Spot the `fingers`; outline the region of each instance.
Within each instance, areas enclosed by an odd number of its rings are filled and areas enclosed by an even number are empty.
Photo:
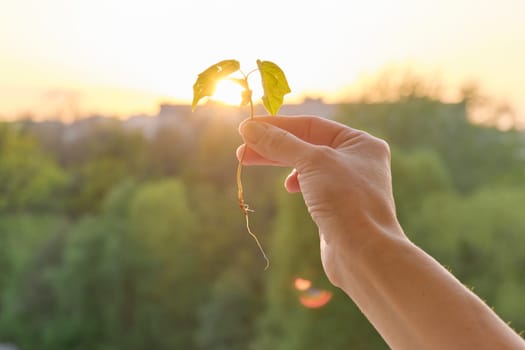
[[[287,177],[285,181],[285,186],[286,190],[290,193],[296,193],[301,191],[301,190],[298,179],[298,173],[296,169],[293,169],[292,171]]]
[[[324,118],[313,116],[264,116],[244,121],[238,129],[245,140],[247,135],[243,135],[243,129],[246,124],[251,123],[258,123],[275,126],[282,132],[272,131],[272,135],[278,136],[275,140],[269,133],[265,142],[280,143],[279,139],[280,134],[288,132],[299,139],[313,145],[324,145],[336,148],[344,142],[355,140],[358,136],[362,136],[363,132],[359,130],[352,129],[342,124]],[[240,161],[241,157],[244,165],[263,165],[286,166],[293,166],[293,164],[284,163],[273,156],[267,157],[261,154],[260,150],[254,149],[253,145],[249,141],[245,152],[243,145],[237,151],[237,156]],[[243,157],[242,151],[246,153]]]
[[[246,150],[245,158],[248,155],[247,161],[253,161],[254,159],[263,159],[275,165],[291,166],[295,166],[302,156],[310,152],[314,146],[309,143],[304,141],[285,129],[260,121],[248,121],[242,123],[240,127],[240,132],[248,147]],[[250,151],[248,149],[254,151],[257,155]],[[251,153],[252,158],[248,158]]]
[[[237,160],[242,161],[242,165],[260,165],[281,166],[286,166],[283,164],[281,164],[275,161],[269,160],[260,155],[245,144],[238,146],[236,152]]]
[[[259,154],[247,147],[243,144],[237,148],[236,154],[239,161],[242,159],[242,163],[245,165],[267,165],[282,166],[282,165],[272,161],[270,161],[259,155]],[[286,189],[290,193],[296,193],[301,191],[298,179],[298,173],[296,169],[293,169],[286,179],[284,185]],[[244,151],[246,154],[242,155]]]
[[[339,143],[360,135],[362,131],[356,130],[334,121],[328,119],[315,116],[263,116],[261,117],[255,117],[253,121],[271,124],[289,132],[301,139],[309,143],[319,145],[324,145],[336,148]],[[252,119],[242,122],[240,127],[245,123],[252,121]]]

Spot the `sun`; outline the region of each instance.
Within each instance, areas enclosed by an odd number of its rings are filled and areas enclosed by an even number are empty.
[[[216,86],[215,92],[212,99],[228,105],[240,105],[242,98],[242,90],[243,90],[241,86],[229,80],[223,79],[224,80],[219,80]]]

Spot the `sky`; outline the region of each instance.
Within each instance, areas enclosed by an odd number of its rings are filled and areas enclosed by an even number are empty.
[[[261,1],[239,0],[150,0],[146,1],[120,0],[0,0],[0,119],[11,119],[31,113],[37,116],[100,113],[122,116],[156,112],[160,102],[188,103],[192,96],[192,86],[198,73],[217,61],[236,58],[245,72],[254,69],[257,59],[273,61],[284,69],[293,92],[284,102],[297,102],[306,96],[321,97],[330,102],[342,101],[359,92],[360,82],[388,67],[407,67],[431,79],[439,80],[448,92],[457,91],[465,82],[476,82],[487,94],[510,104],[525,118],[525,1],[521,0],[396,0],[341,1],[331,0],[269,0]]]

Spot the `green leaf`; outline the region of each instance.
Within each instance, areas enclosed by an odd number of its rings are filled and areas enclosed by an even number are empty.
[[[264,96],[262,97],[263,103],[267,111],[272,115],[276,115],[283,103],[283,98],[286,94],[291,92],[291,91],[284,73],[276,64],[269,61],[256,60],[261,77],[264,92]]]
[[[198,77],[193,87],[193,94],[192,111],[194,110],[200,100],[205,97],[214,95],[217,82],[240,69],[240,65],[238,61],[234,60],[223,60],[211,66],[197,76]]]

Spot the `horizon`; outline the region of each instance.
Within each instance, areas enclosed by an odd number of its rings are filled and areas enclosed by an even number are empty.
[[[525,44],[525,28],[519,15],[525,12],[525,1],[503,0],[497,3],[479,3],[472,0],[445,0],[437,4],[428,1],[400,0],[394,4],[385,0],[343,5],[336,0],[326,1],[321,5],[311,2],[269,0],[264,6],[253,7],[250,3],[230,0],[218,4],[209,0],[195,4],[156,0],[146,4],[126,2],[122,0],[95,0],[88,3],[47,0],[36,3],[29,0],[7,3],[0,17],[0,119],[11,120],[31,114],[41,118],[51,115],[75,115],[98,114],[120,116],[154,113],[161,102],[189,103],[196,75],[218,60],[229,58],[240,60],[242,68],[250,71],[258,58],[271,60],[281,66],[287,75],[292,91],[285,99],[285,103],[297,103],[306,97],[323,98],[326,102],[351,101],[363,94],[373,81],[386,72],[410,72],[441,87],[441,99],[447,102],[456,100],[463,85],[475,82],[485,94],[514,110],[517,117],[525,122],[525,72],[521,66],[525,59]],[[272,25],[260,25],[260,20],[272,20]]]
[[[66,118],[50,115],[45,117],[36,115],[28,114],[22,115],[18,118],[10,120],[0,120],[0,121],[13,122],[21,121],[42,122],[57,121],[66,123],[72,123],[86,119],[95,118],[101,118],[114,119],[123,121],[134,118],[151,117],[159,117],[162,113],[164,108],[168,108],[168,113],[171,113],[170,108],[174,108],[188,109],[185,112],[192,114],[202,114],[214,109],[234,110],[236,114],[243,115],[246,110],[246,106],[237,105],[218,100],[210,99],[204,99],[204,102],[201,101],[195,111],[191,111],[192,106],[191,102],[181,101],[162,101],[157,104],[155,110],[149,113],[145,112],[133,113],[126,115],[119,115],[106,113],[90,112],[88,111],[82,114],[77,115],[73,118]],[[350,105],[367,105],[394,104],[405,103],[401,100],[379,101],[355,100],[349,101],[326,101],[321,97],[312,97],[306,96],[302,100],[286,103],[281,107],[279,115],[289,115],[289,109],[293,110],[299,107],[302,115],[306,112],[301,109],[309,106],[315,108],[326,108],[327,113],[318,116],[329,118],[333,117],[331,107]],[[256,115],[263,115],[268,113],[263,105],[262,101],[254,101],[255,113],[262,112]],[[457,105],[465,102],[464,100],[454,101],[446,101],[434,100],[444,105]],[[422,96],[421,98],[430,98],[427,96]],[[414,98],[419,98],[415,95]]]

